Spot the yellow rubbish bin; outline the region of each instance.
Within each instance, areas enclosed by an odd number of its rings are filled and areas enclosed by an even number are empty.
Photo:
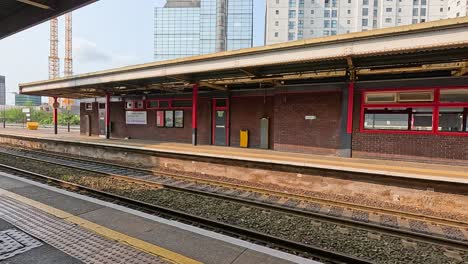
[[[249,147],[248,146],[248,140],[249,136],[248,134],[248,130],[240,130],[240,147],[245,148]]]
[[[30,130],[37,130],[39,126],[39,123],[37,122],[27,122],[26,125],[27,129]]]

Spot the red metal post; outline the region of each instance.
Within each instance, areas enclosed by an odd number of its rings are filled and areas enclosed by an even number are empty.
[[[347,132],[348,134],[352,134],[353,124],[353,118],[354,98],[354,81],[350,81],[348,85],[348,102],[347,121]]]
[[[53,97],[54,102],[53,105],[53,116],[54,130],[54,134],[58,134],[58,103],[58,99],[57,97]]]
[[[106,93],[106,112],[105,116],[106,134],[106,139],[109,139],[110,137],[110,103],[110,93]]]
[[[197,125],[198,105],[198,91],[199,87],[197,83],[193,86],[192,93],[192,143],[193,145],[197,145]]]

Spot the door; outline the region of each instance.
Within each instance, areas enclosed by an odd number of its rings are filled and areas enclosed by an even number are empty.
[[[212,144],[220,146],[227,146],[229,141],[229,116],[228,103],[228,99],[224,98],[218,99],[213,99],[213,135]]]
[[[99,136],[106,136],[106,119],[105,121],[106,115],[106,104],[104,103],[99,103],[99,108],[98,106],[99,114]]]

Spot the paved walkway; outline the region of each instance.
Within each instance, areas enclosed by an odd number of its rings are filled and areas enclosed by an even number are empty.
[[[78,142],[99,145],[106,145],[160,152],[184,154],[209,157],[214,157],[238,160],[252,161],[319,168],[333,169],[356,172],[366,172],[392,176],[418,178],[465,183],[468,183],[468,160],[465,164],[455,165],[435,164],[415,162],[384,160],[353,158],[343,158],[334,156],[330,156],[295,153],[256,149],[247,149],[231,147],[224,147],[205,145],[194,146],[190,144],[161,142],[133,139],[129,140],[121,139],[112,139],[108,140],[100,137],[90,137],[81,135],[77,132],[73,132],[59,131],[59,135],[54,135],[52,130],[48,129],[43,129],[35,131],[30,131],[23,129],[1,128],[0,134],[21,136],[54,140]]]

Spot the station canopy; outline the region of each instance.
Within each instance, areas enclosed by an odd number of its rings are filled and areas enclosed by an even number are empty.
[[[194,83],[199,85],[201,90],[213,90],[230,91],[263,87],[276,87],[282,85],[348,81],[351,79],[361,81],[369,80],[448,76],[461,76],[466,74],[468,58],[468,17],[464,17],[390,28],[290,42],[273,45],[204,55],[166,61],[143,64],[50,80],[20,84],[20,92],[24,94],[73,98],[86,98],[103,96],[107,93],[117,96],[190,92]]]
[[[56,17],[85,5],[97,1],[95,0],[0,0],[0,40],[13,34],[46,21],[54,17]]]

